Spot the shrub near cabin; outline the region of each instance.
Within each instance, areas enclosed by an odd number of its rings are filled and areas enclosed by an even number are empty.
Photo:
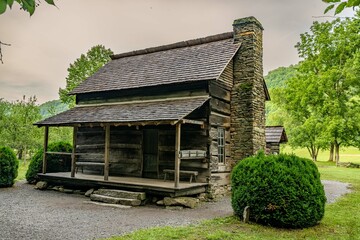
[[[248,205],[250,209],[250,221],[254,221],[266,225],[288,228],[302,228],[316,225],[323,218],[326,199],[324,189],[320,179],[320,175],[316,166],[311,160],[298,157],[294,155],[286,155],[282,154],[265,156],[262,152],[257,155],[244,159],[237,164],[233,170],[231,178],[232,182],[232,206],[236,215],[242,217],[243,211]]]
[[[18,161],[15,154],[11,148],[7,147],[0,147],[0,187],[11,187],[14,183],[18,173]]]

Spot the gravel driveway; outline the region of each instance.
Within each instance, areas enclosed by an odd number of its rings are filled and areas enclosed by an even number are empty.
[[[101,206],[88,203],[89,199],[83,196],[74,194],[67,194],[51,191],[42,191],[34,190],[32,185],[27,184],[23,182],[17,182],[13,188],[0,189],[0,240],[41,239],[51,240],[62,239],[94,239],[108,237],[115,235],[119,235],[136,230],[136,229],[168,225],[174,226],[195,223],[201,220],[232,215],[232,211],[229,196],[220,201],[212,203],[206,203],[195,209],[169,210],[152,205],[132,208],[118,208]],[[327,180],[324,184],[328,199],[332,202],[338,197],[348,192],[348,185]]]

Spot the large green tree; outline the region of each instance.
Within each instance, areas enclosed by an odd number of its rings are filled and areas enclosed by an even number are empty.
[[[66,89],[59,89],[60,100],[64,103],[68,104],[72,108],[75,104],[75,97],[68,95],[71,91],[86,79],[92,75],[108,62],[111,60],[110,56],[114,54],[110,49],[106,49],[103,45],[97,45],[88,50],[87,54],[83,54],[73,63],[72,63],[68,69],[68,75],[66,78]]]
[[[301,34],[301,41],[296,45],[300,57],[304,59],[299,63],[296,76],[288,81],[282,90],[276,94],[281,97],[273,99],[288,112],[288,131],[292,137],[298,138],[293,145],[307,147],[314,160],[319,149],[324,148],[333,144],[335,151],[335,161],[339,162],[339,146],[346,146],[355,145],[360,132],[359,118],[360,106],[360,57],[360,17],[358,12],[355,17],[342,20],[338,19],[331,22],[320,23],[315,22],[308,33]]]

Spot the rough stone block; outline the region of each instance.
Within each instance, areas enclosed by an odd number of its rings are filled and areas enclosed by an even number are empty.
[[[165,206],[182,206],[190,208],[194,208],[198,205],[199,201],[199,199],[190,197],[180,197],[174,198],[166,197],[165,196],[164,201]]]
[[[41,181],[37,182],[37,183],[35,187],[35,189],[42,190],[43,190],[47,189],[48,183],[44,181]]]

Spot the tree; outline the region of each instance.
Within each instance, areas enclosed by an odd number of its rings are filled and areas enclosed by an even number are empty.
[[[318,150],[334,143],[335,159],[339,163],[339,146],[354,146],[360,133],[359,115],[360,109],[360,50],[360,16],[358,12],[353,19],[347,19],[343,20],[337,19],[331,22],[320,23],[316,22],[312,25],[310,33],[301,34],[301,40],[296,46],[300,57],[305,59],[299,63],[296,76],[288,81],[280,93],[284,99],[274,98],[280,106],[287,110],[290,117],[288,130],[291,136],[295,136],[300,139],[294,142],[289,136],[289,140],[299,147],[306,145],[314,160]]]
[[[19,4],[21,9],[27,12],[32,16],[35,11],[36,7],[38,7],[40,3],[40,1],[38,0],[0,0],[0,15],[4,13],[7,9],[7,7],[12,8],[14,2],[18,3]],[[45,0],[45,2],[51,5],[55,6],[54,0]]]
[[[0,140],[1,138],[1,144],[5,145],[17,150],[18,158],[26,161],[26,157],[27,153],[37,148],[41,145],[40,141],[41,133],[37,127],[32,124],[42,118],[39,112],[39,109],[36,105],[36,97],[31,97],[26,100],[25,95],[22,100],[19,100],[11,103],[7,102],[2,102],[1,106],[4,106],[4,111],[2,115],[2,119],[0,127],[1,133]]]
[[[324,12],[325,14],[331,10],[336,6],[335,11],[335,15],[340,13],[346,8],[353,8],[355,11],[355,8],[360,6],[360,0],[348,0],[344,1],[340,0],[324,0],[322,1],[329,4],[329,5],[325,10]]]
[[[60,100],[64,103],[68,104],[72,108],[75,104],[75,97],[68,95],[71,91],[86,79],[92,75],[108,62],[111,60],[110,56],[114,54],[110,49],[106,49],[103,45],[97,45],[88,50],[87,55],[83,54],[73,63],[69,65],[71,66],[67,69],[68,71],[68,75],[66,78],[66,89],[59,89]]]

